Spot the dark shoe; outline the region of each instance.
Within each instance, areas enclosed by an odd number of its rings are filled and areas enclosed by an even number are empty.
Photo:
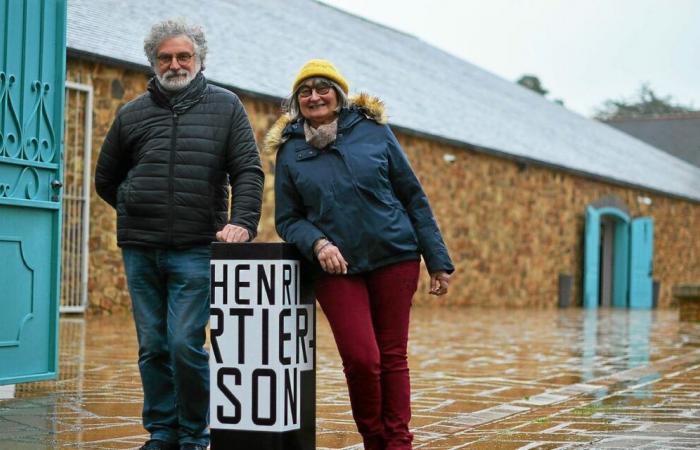
[[[178,450],[179,448],[177,444],[170,443],[160,440],[150,439],[138,450]]]
[[[382,436],[363,436],[363,442],[365,450],[384,450],[386,447]]]
[[[207,450],[208,446],[199,444],[191,443],[185,443],[180,446],[180,450]]]

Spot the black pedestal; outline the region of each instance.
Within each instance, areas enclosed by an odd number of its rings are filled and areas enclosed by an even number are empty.
[[[315,446],[315,305],[312,288],[304,274],[303,259],[293,245],[272,243],[228,244],[214,243],[212,247],[211,276],[210,430],[212,450],[238,449],[281,450],[313,450]]]

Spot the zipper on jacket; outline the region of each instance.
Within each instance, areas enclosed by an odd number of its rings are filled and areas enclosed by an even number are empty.
[[[173,232],[174,210],[174,182],[175,160],[176,138],[178,126],[178,114],[173,111],[172,115],[173,123],[170,154],[169,161],[169,169],[168,186],[169,190],[168,195],[168,219],[167,238],[168,246],[172,248],[173,242]]]
[[[372,208],[371,203],[367,200],[366,196],[359,187],[359,183],[355,173],[343,152],[339,147],[336,142],[330,148],[337,154],[349,176],[352,187],[356,195],[361,202],[368,208]],[[361,221],[366,223],[363,216],[359,214],[358,219]],[[343,134],[338,134],[338,137],[341,138]]]

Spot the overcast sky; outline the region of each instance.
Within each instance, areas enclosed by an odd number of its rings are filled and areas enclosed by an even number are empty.
[[[538,76],[552,99],[562,99],[568,108],[588,116],[607,99],[632,97],[643,82],[648,82],[658,94],[671,95],[675,101],[700,109],[700,0],[320,0],[325,3],[414,35],[425,41],[511,81],[517,80],[522,74],[530,73]]]

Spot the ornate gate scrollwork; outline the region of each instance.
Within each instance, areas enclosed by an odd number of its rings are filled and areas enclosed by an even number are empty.
[[[11,89],[15,83],[15,76],[0,71],[0,113],[0,117],[5,117],[6,122],[4,128],[0,126],[0,157],[19,158],[21,153],[22,129],[17,111],[15,109],[11,94]]]
[[[23,152],[23,159],[31,161],[48,162],[52,162],[55,152],[55,136],[54,132],[47,109],[45,98],[48,94],[50,90],[49,84],[35,80],[31,86],[31,91],[35,93],[36,97],[32,112],[29,117],[23,128],[25,136],[29,136],[26,140],[26,145]],[[35,136],[30,136],[31,131],[35,132]],[[45,130],[46,135],[43,135],[42,130]]]
[[[57,143],[55,131],[51,119],[48,98],[51,88],[49,84],[36,79],[31,84],[32,99],[28,99],[32,106],[23,126],[20,126],[21,118],[14,99],[18,98],[16,78],[13,74],[0,72],[0,120],[4,120],[0,129],[0,162],[3,160],[9,163],[0,175],[0,198],[23,200],[33,200],[54,201],[54,196],[47,197],[42,192],[41,180],[47,179],[54,179],[58,166],[56,161]]]

